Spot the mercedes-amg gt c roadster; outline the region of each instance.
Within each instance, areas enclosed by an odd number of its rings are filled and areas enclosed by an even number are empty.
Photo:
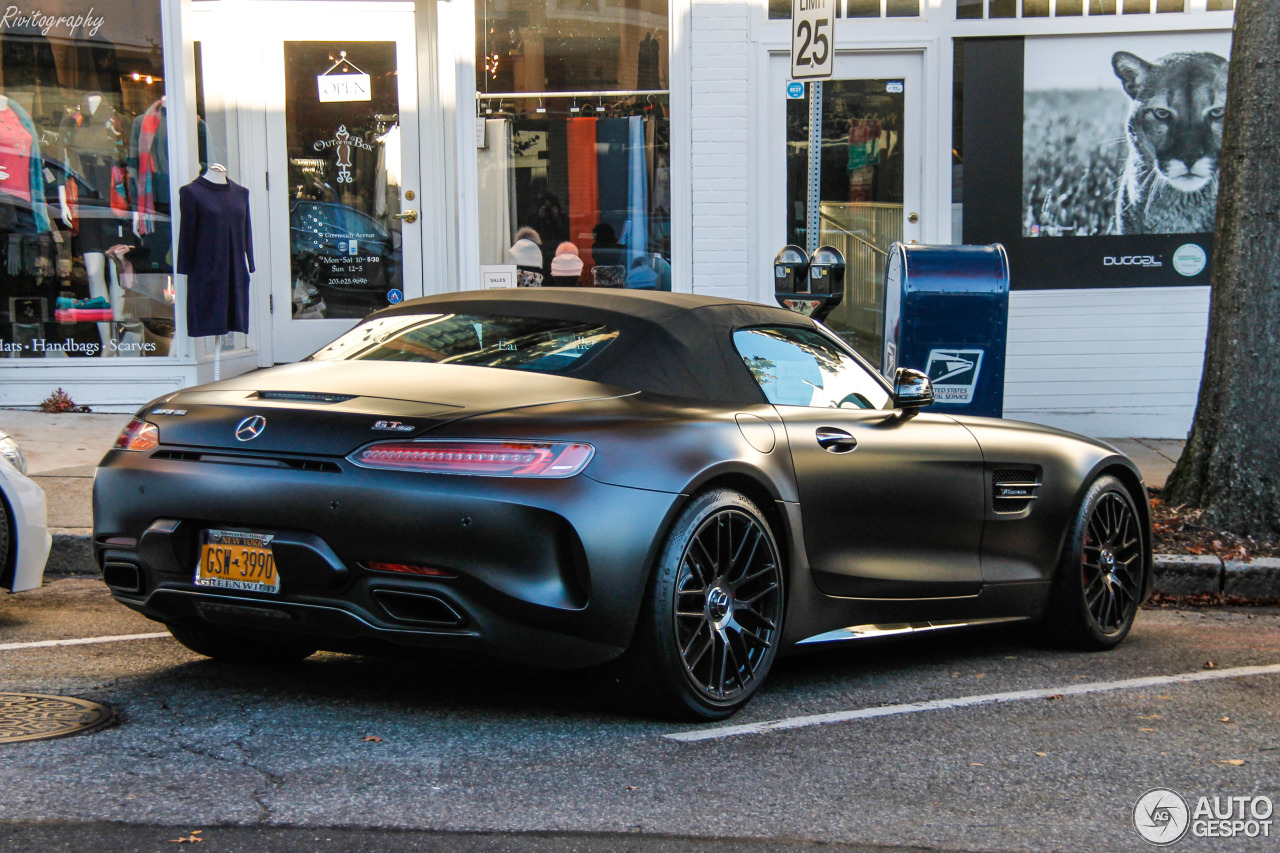
[[[751,303],[679,294],[551,288],[454,293],[414,300],[380,310],[306,360],[163,396],[141,409],[100,464],[94,488],[95,553],[114,598],[166,626],[187,648],[214,658],[251,662],[298,660],[320,649],[359,653],[412,649],[423,655],[470,654],[556,667],[614,666],[656,714],[707,719],[727,717],[759,690],[778,652],[872,636],[1020,620],[1037,621],[1049,637],[1078,648],[1107,649],[1122,641],[1151,585],[1150,524],[1141,476],[1131,460],[1105,444],[1058,430],[1008,421],[928,413],[933,393],[923,373],[901,369],[890,384],[825,327],[795,313]]]

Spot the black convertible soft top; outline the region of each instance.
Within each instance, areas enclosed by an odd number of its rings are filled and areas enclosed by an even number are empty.
[[[565,375],[647,392],[740,405],[767,402],[762,392],[748,372],[732,341],[733,330],[749,326],[782,325],[813,329],[817,324],[800,314],[756,303],[690,294],[586,288],[541,288],[462,291],[409,300],[373,313],[368,319],[418,313],[468,313],[481,315],[560,319],[604,324],[619,330],[618,340]]]

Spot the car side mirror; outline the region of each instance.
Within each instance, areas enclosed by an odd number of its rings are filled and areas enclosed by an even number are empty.
[[[926,374],[918,370],[907,368],[897,368],[895,375],[893,401],[895,408],[913,410],[931,405],[934,401],[934,395],[931,382]]]

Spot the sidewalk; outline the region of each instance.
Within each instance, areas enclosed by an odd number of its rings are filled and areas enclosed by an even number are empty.
[[[97,573],[91,550],[92,521],[91,498],[94,468],[132,416],[119,414],[46,414],[38,412],[0,409],[0,427],[20,442],[28,459],[28,473],[45,491],[49,505],[48,524],[55,540],[48,564],[50,573]],[[1156,592],[1177,595],[1223,592],[1248,598],[1280,598],[1280,560],[1259,559],[1248,563],[1225,562],[1211,556],[1156,555]],[[1161,487],[1181,452],[1184,441],[1157,439],[1106,439],[1136,462],[1148,486]]]

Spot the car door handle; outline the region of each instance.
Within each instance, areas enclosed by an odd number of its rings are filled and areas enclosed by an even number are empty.
[[[819,427],[816,432],[817,441],[820,447],[831,453],[846,453],[857,448],[857,440],[853,435],[841,429],[830,427]]]

